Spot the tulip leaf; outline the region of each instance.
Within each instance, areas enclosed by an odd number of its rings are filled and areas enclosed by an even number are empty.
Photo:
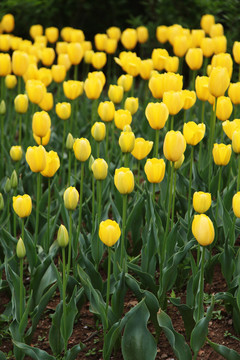
[[[82,343],[81,343],[79,344],[78,344],[72,347],[71,349],[67,350],[66,354],[65,355],[64,360],[75,360],[80,351],[81,351],[87,346]]]
[[[91,261],[86,257],[84,253],[81,254],[81,255],[83,262],[85,266],[85,270],[91,280],[93,287],[99,290],[100,291],[102,291],[103,285],[102,279],[100,274],[99,273],[95,268]],[[101,243],[100,239],[98,237],[98,242]]]
[[[122,315],[124,307],[124,300],[126,292],[125,278],[125,274],[126,273],[122,272],[119,277],[119,279],[117,283],[115,283],[115,285],[111,301],[112,309],[113,312],[117,319],[119,319]]]
[[[149,317],[149,312],[144,302],[141,303],[141,304],[128,320],[125,327],[122,339],[122,352],[124,360],[136,360],[134,359],[143,360],[147,359],[150,360],[154,360],[156,356],[157,352],[157,346],[154,338],[148,330],[147,328],[147,324]]]
[[[183,336],[175,331],[172,325],[171,319],[170,318],[164,311],[160,309],[157,315],[158,323],[159,325],[163,330],[175,354],[178,360],[191,360],[192,356],[191,351],[185,340]]]
[[[223,197],[223,202],[225,209],[229,212],[232,208],[232,199],[235,193],[235,190],[236,184],[234,180],[229,187],[228,187],[226,192]]]
[[[61,320],[63,311],[62,304],[62,300],[57,306],[55,312],[51,317],[52,317],[52,325],[49,332],[49,343],[53,353],[56,356],[60,355],[64,347],[64,343],[60,328],[61,328]]]
[[[32,347],[23,343],[17,341],[13,341],[14,345],[19,349],[23,351],[24,354],[30,356],[32,359],[37,360],[55,360],[55,357],[54,357],[50,355],[46,352],[40,349]]]
[[[3,228],[0,230],[1,238],[1,245],[3,246],[5,255],[8,260],[13,254],[15,250],[17,244],[17,240],[7,231]]]
[[[184,322],[184,325],[187,338],[189,339],[192,331],[195,325],[195,322],[193,316],[193,309],[189,306],[185,304],[181,304],[181,299],[179,298],[170,298],[171,303],[178,308]]]
[[[128,268],[130,269],[139,276],[141,280],[144,287],[149,288],[155,295],[157,292],[157,287],[153,278],[150,274],[147,273],[142,271],[140,267],[140,266],[130,263],[128,263]]]
[[[24,242],[26,248],[26,252],[27,260],[28,260],[31,272],[31,275],[35,267],[37,267],[40,263],[40,261],[37,255],[36,248],[35,243],[34,245],[33,239],[29,232],[28,232],[25,227]]]
[[[13,319],[16,319],[18,322],[19,324],[20,318],[20,304],[19,300],[20,294],[20,277],[13,271],[9,265],[7,265],[5,269],[6,269],[6,277],[9,284],[12,296],[12,311]],[[23,297],[25,300],[25,288],[24,291],[24,297]]]
[[[74,322],[76,315],[78,312],[78,310],[76,304],[76,295],[77,287],[75,287],[71,298],[68,304],[66,304],[66,320],[67,318],[66,324],[66,328],[64,331],[64,326],[63,317],[62,315],[61,322],[61,332],[63,337],[65,341],[66,344],[71,335],[73,330]]]
[[[0,360],[7,360],[7,359],[2,351],[0,349]]]
[[[18,324],[17,320],[13,320],[9,328],[11,335],[13,344],[14,344],[14,354],[16,359],[21,360],[24,358],[24,354],[22,350],[17,347],[14,343],[15,341],[23,342],[19,331],[19,322]]]
[[[226,238],[226,242],[223,250],[219,257],[219,260],[221,264],[221,268],[222,272],[223,275],[226,280],[227,284],[230,284],[231,281],[234,273],[235,267],[235,256],[234,249],[230,246],[228,244]]]
[[[212,297],[211,305],[210,306],[205,317],[201,318],[196,324],[192,332],[190,340],[190,344],[195,356],[199,351],[204,344],[205,343],[208,332],[208,325],[211,319],[212,313],[214,306],[214,297]]]
[[[28,323],[28,317],[30,310],[30,309],[32,302],[33,293],[31,290],[31,293],[26,305],[24,312],[20,321],[19,328],[19,332],[21,335],[22,338],[23,336]]]
[[[209,339],[207,337],[207,341],[212,348],[218,353],[226,359],[229,360],[240,360],[240,354],[235,351],[234,350],[227,347],[223,345],[218,344],[213,342]]]

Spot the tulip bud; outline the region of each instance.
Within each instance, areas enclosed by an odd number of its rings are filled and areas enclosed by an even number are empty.
[[[232,140],[232,147],[234,152],[238,154],[240,153],[240,129],[233,131]]]
[[[106,133],[106,127],[104,123],[102,122],[95,122],[91,129],[91,134],[95,141],[100,142],[104,140]]]
[[[236,105],[240,104],[240,82],[236,82],[238,83],[231,83],[228,89],[228,95],[230,98],[233,104]]]
[[[49,92],[46,92],[43,97],[43,98],[39,104],[39,107],[44,111],[49,112],[53,107],[53,94]]]
[[[100,79],[96,77],[91,77],[93,78],[87,78],[84,83],[84,90],[86,94],[87,97],[92,100],[97,99],[99,98],[103,88],[103,86]]]
[[[126,49],[131,50],[136,47],[137,41],[137,31],[134,29],[126,28],[122,33],[121,37],[121,41],[123,45]]]
[[[131,115],[133,115],[137,112],[139,105],[139,103],[138,98],[133,97],[130,97],[126,98],[124,105],[124,109],[130,111]]]
[[[184,99],[181,91],[168,91],[163,93],[163,103],[167,105],[169,112],[170,115],[176,115],[182,108],[184,104]]]
[[[16,214],[21,218],[27,217],[31,214],[32,208],[32,201],[30,196],[26,194],[22,195],[24,196],[19,195],[17,196],[13,196],[13,208]]]
[[[161,43],[165,43],[168,39],[168,27],[164,25],[160,25],[162,26],[158,26],[156,30],[156,36],[157,40]]]
[[[41,170],[41,174],[45,177],[53,177],[60,166],[60,161],[57,152],[51,151],[50,152],[46,152],[46,166],[42,172]]]
[[[105,51],[106,44],[107,40],[107,34],[101,34],[99,33],[94,36],[94,40],[96,48],[99,51]]]
[[[135,142],[135,137],[134,133],[130,130],[131,131],[126,131],[126,127],[125,125],[123,132],[121,132],[121,134],[119,138],[119,144],[122,152],[124,153],[128,153],[133,151]]]
[[[105,221],[103,221],[101,222],[99,228],[99,237],[102,242],[109,247],[113,246],[118,240],[119,239],[121,235],[121,231],[119,225],[114,221],[109,219]]]
[[[100,102],[98,108],[98,113],[102,121],[109,122],[113,120],[115,111],[115,107],[112,101],[106,101],[104,102]]]
[[[190,48],[187,53],[185,58],[188,65],[191,70],[197,70],[201,68],[203,61],[203,53],[201,48]]]
[[[5,183],[4,189],[8,194],[10,192],[11,188],[11,182],[9,178],[8,177]]]
[[[67,120],[71,115],[71,104],[66,102],[62,102],[64,103],[57,103],[55,109],[57,114],[59,118],[63,120]]]
[[[158,48],[159,49],[154,49],[152,53],[151,57],[153,61],[154,69],[159,70],[157,71],[162,71],[165,67],[165,61],[166,59],[169,55],[167,50],[166,49],[162,49]]]
[[[50,117],[47,112],[43,111],[39,112],[34,113],[32,121],[32,130],[35,134],[36,135],[40,137],[45,137],[51,126],[51,121]]]
[[[73,148],[75,156],[79,161],[84,162],[88,159],[91,153],[91,147],[89,141],[85,138],[78,138],[74,141]]]
[[[183,90],[182,93],[184,101],[183,108],[184,110],[188,110],[190,108],[195,104],[196,100],[196,95],[195,91]]]
[[[174,164],[174,169],[177,170],[180,168],[183,163],[185,158],[184,154],[183,153],[179,160],[175,161]]]
[[[220,36],[222,36],[224,33],[223,25],[219,23],[215,24],[213,24],[210,29],[210,37],[212,38]]]
[[[37,144],[40,145],[45,146],[49,143],[51,134],[51,129],[49,129],[46,135],[47,136],[41,137],[37,136],[34,132],[33,135],[33,137]]]
[[[115,85],[111,85],[109,86],[108,95],[109,99],[114,103],[117,104],[121,102],[123,97],[123,87],[121,86]]]
[[[195,211],[199,213],[204,213],[210,208],[211,204],[211,193],[205,193],[201,191],[199,192],[195,192],[193,195],[193,206]]]
[[[230,78],[228,73],[227,68],[223,67],[215,67],[211,72],[209,79],[209,91],[212,95],[216,97],[223,96],[228,87],[230,82]]]
[[[206,76],[197,76],[195,82],[196,93],[199,100],[203,101],[207,101],[209,97],[209,93],[208,86],[209,78]]]
[[[163,180],[165,173],[165,163],[163,159],[160,159],[154,158],[152,159],[147,159],[147,161],[144,168],[145,173],[149,182],[152,183],[159,183]]]
[[[63,248],[67,246],[69,242],[69,237],[68,232],[66,228],[63,224],[61,224],[58,230],[57,237],[57,241],[59,246]]]
[[[83,91],[83,82],[79,81],[69,80],[68,81],[64,81],[63,84],[64,95],[69,99],[72,100],[74,100],[81,95],[82,95]]]
[[[231,102],[230,98],[223,96],[221,96],[217,98],[216,111],[216,115],[219,120],[224,121],[230,118],[233,108],[232,102]]]
[[[4,100],[3,99],[0,103],[0,115],[4,115],[6,112],[6,104]]]
[[[126,75],[122,75],[118,78],[117,83],[118,85],[123,87],[124,91],[124,92],[128,92],[131,89],[133,81],[133,76],[128,74],[124,74]]]
[[[1,22],[1,26],[4,31],[8,33],[12,32],[14,28],[15,24],[14,17],[12,14],[5,14],[2,18]]]
[[[202,215],[194,215],[194,218],[192,224],[192,232],[194,236],[200,245],[205,246],[209,245],[213,242],[215,234],[214,227],[212,222],[210,218],[204,214],[200,214]]]
[[[68,45],[68,52],[69,58],[72,64],[74,65],[78,65],[81,61],[83,57],[83,50],[81,44],[77,42],[73,42]]]
[[[38,25],[32,25],[30,28],[29,32],[31,37],[34,39],[38,36],[42,36],[43,32],[43,28],[42,25],[36,24]]]
[[[15,111],[22,114],[27,112],[28,108],[28,99],[27,95],[23,94],[18,94],[14,100]]]
[[[17,243],[16,250],[17,257],[20,259],[24,258],[26,255],[26,251],[24,243],[21,237],[20,237]]]
[[[68,133],[66,143],[66,147],[68,150],[72,150],[73,148],[74,141],[75,141],[71,133]]]
[[[231,145],[219,144],[215,143],[212,152],[215,164],[217,165],[224,166],[228,164],[229,163],[232,151]]]
[[[215,24],[215,20],[214,16],[209,14],[206,14],[202,16],[200,24],[202,29],[204,30],[206,34],[209,34],[210,32],[210,30],[213,24]]]
[[[79,194],[76,188],[74,187],[68,187],[65,191],[63,196],[64,200],[64,204],[67,209],[70,210],[75,210],[77,206],[79,198]]]
[[[232,52],[233,52],[234,61],[238,64],[240,64],[240,42],[236,41],[234,43]]]
[[[95,160],[93,156],[91,154],[89,160],[89,165],[88,166],[90,171],[92,171],[92,166]]]
[[[234,131],[239,130],[240,130],[240,119],[236,119],[232,121],[227,120],[223,122],[222,126],[223,130],[229,139],[232,140]]]
[[[41,145],[40,146],[36,147],[38,146],[28,147],[27,149],[26,156],[26,160],[31,169],[31,171],[36,172],[40,172],[44,170],[46,166],[46,152],[45,148]]]
[[[174,131],[172,130],[168,132],[167,133],[164,140],[163,149],[164,155],[167,160],[172,161],[174,162],[179,160],[184,152],[186,148],[186,141],[184,137],[180,131]]]
[[[116,187],[121,194],[128,194],[132,192],[134,188],[134,176],[132,172],[129,168],[121,167],[123,168],[116,169],[115,172],[114,179],[114,183]]]
[[[59,83],[63,82],[66,76],[66,69],[64,65],[52,65],[51,72],[52,70],[52,76],[53,80],[57,83]]]
[[[17,79],[15,75],[10,75],[10,74],[6,76],[5,80],[5,84],[8,89],[12,89],[16,86],[17,82]]]
[[[47,38],[50,43],[54,43],[58,40],[59,34],[59,32],[58,28],[54,27],[49,27],[45,29],[45,34]]]
[[[108,165],[104,159],[101,159],[99,158],[95,160],[94,161],[92,165],[92,169],[94,177],[97,180],[103,180],[107,177],[108,169]]]
[[[16,187],[17,189],[18,183],[18,179],[17,175],[16,170],[14,170],[11,175],[10,182],[11,180],[11,188],[15,189]]]
[[[0,193],[0,211],[2,211],[4,207],[4,201],[2,193]]]
[[[153,129],[158,130],[163,128],[164,127],[169,115],[169,113],[167,105],[163,103],[148,103],[147,108],[146,106],[145,114],[149,123],[149,124]]]
[[[107,32],[108,37],[112,39],[116,39],[117,41],[119,40],[121,36],[121,32],[120,28],[116,27],[111,27],[109,28],[108,28],[106,32]]]
[[[91,62],[94,68],[100,70],[98,69],[102,69],[105,65],[107,61],[107,57],[105,52],[95,52],[92,57],[92,62]]]
[[[53,64],[55,57],[55,53],[54,49],[49,47],[46,47],[42,49],[41,56],[41,60],[43,65],[46,66],[51,66]]]
[[[148,33],[148,29],[144,26],[140,26],[136,28],[137,34],[137,38],[139,43],[145,43],[148,39],[149,35]]]

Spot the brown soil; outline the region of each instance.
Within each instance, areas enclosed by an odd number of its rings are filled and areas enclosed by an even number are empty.
[[[80,316],[77,322],[75,323],[73,332],[68,345],[68,349],[81,342],[86,346],[84,350],[78,354],[77,359],[88,359],[97,360],[103,359],[102,355],[103,341],[103,332],[100,324],[96,327],[96,320],[93,315],[89,310],[89,303],[86,303],[81,310]],[[216,343],[224,345],[240,353],[240,341],[232,337],[240,338],[234,331],[231,317],[226,311],[224,307],[220,306],[214,308],[214,314],[209,326],[209,331],[208,335],[209,339]],[[32,345],[46,351],[52,355],[51,349],[48,342],[48,335],[51,324],[51,319],[49,315],[53,313],[59,301],[59,296],[57,293],[54,298],[50,301],[44,314],[38,325],[37,329],[32,340]],[[158,344],[158,351],[156,359],[172,360],[176,358],[163,332],[162,331]],[[212,285],[206,284],[205,288],[205,292],[211,294],[226,290],[226,285],[222,277],[219,265],[215,269]],[[185,335],[184,325],[180,313],[170,302],[166,311],[171,318],[174,328],[178,332]],[[202,359],[206,360],[210,359],[219,360],[224,358],[216,353],[207,343],[199,352],[198,360]],[[0,350],[7,354],[9,359],[15,359],[11,354],[12,348],[11,337],[5,336],[0,343]],[[125,301],[125,312],[129,311],[132,307],[136,305],[137,301],[132,293],[128,292]],[[9,299],[7,294],[1,294],[0,301],[0,314],[3,310]],[[123,360],[120,349],[117,353],[111,356],[111,360]],[[175,294],[184,300],[185,294],[184,292]],[[149,330],[153,333],[155,328],[149,323]],[[31,357],[25,357],[25,360],[29,360]]]

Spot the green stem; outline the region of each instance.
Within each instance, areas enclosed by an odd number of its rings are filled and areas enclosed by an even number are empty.
[[[21,147],[22,133],[22,116],[23,115],[19,114],[19,144]]]
[[[210,190],[210,185],[212,174],[212,151],[214,139],[215,126],[216,120],[216,107],[217,106],[213,105],[213,117],[211,123],[210,133],[210,137],[208,153],[210,154],[209,158],[209,162],[208,183],[209,192]]]
[[[173,227],[174,219],[175,204],[176,188],[176,174],[177,172],[175,168],[174,171],[174,179],[173,192],[172,207],[171,223],[171,228]]]
[[[108,327],[108,308],[109,304],[110,290],[110,284],[111,268],[111,247],[108,247],[108,269],[107,282],[107,286],[106,303],[106,311],[107,325],[107,329]]]
[[[221,186],[221,184],[222,170],[223,166],[220,166],[219,175],[218,182],[217,197],[216,212],[216,224],[218,224],[218,214],[219,202],[219,198]]]
[[[100,142],[97,142],[97,158],[101,157],[100,156]]]
[[[156,184],[154,182],[152,185],[152,192],[153,204],[155,201],[155,188]]]
[[[71,110],[70,123],[70,127],[69,132],[72,133],[72,126],[73,122],[74,110],[74,101],[71,101]]]
[[[24,293],[23,288],[23,258],[21,258],[20,261],[20,321],[21,321],[23,314],[23,304],[24,300],[23,298],[24,296],[23,291]]]
[[[194,150],[194,146],[192,146],[191,149],[191,153],[190,166],[189,183],[188,201],[188,221],[190,225],[190,217],[191,201],[191,196],[192,180],[192,172],[193,164]]]
[[[101,214],[101,210],[102,194],[102,180],[98,180],[97,182],[97,186],[98,200],[98,225],[100,224]]]
[[[238,159],[238,168],[237,183],[237,193],[239,191],[240,185],[240,155],[239,153],[237,157]]]
[[[64,124],[63,131],[62,146],[62,168],[63,166],[63,159],[64,153],[65,143],[66,129],[66,120],[63,120]]]
[[[50,241],[49,242],[50,234],[50,211],[51,197],[50,180],[50,178],[48,178],[48,206],[47,223],[47,244],[46,249],[47,253],[49,251]]]
[[[62,274],[63,278],[62,283],[62,288],[63,312],[63,316],[64,334],[64,348],[66,354],[67,348],[66,330],[67,313],[66,315],[66,277],[65,262],[66,264],[65,257],[65,249],[63,246],[62,251],[62,262],[63,270]]]
[[[204,279],[204,268],[205,252],[205,248],[203,245],[202,250],[201,264],[200,277],[199,281],[200,287],[199,300],[198,305],[197,322],[202,318],[203,314],[203,297]]]
[[[156,130],[155,133],[155,146],[154,153],[156,158],[158,157],[158,153],[159,141],[159,130]]]
[[[121,253],[120,264],[121,268],[123,266],[123,262],[125,257],[125,229],[126,219],[127,201],[127,194],[124,194],[123,197],[123,205],[122,222],[122,229],[121,246]]]
[[[108,147],[109,139],[109,127],[110,125],[108,121],[106,124],[106,146],[105,150],[106,154],[105,154],[107,162],[109,161]]]
[[[125,153],[124,160],[124,167],[129,167],[129,153]]]
[[[140,187],[140,160],[138,160],[137,167],[137,182]]]
[[[169,131],[173,130],[174,122],[174,115],[172,115],[171,118],[171,120],[169,124],[170,128],[169,126],[168,130]]]
[[[40,199],[41,183],[41,172],[37,173],[37,190],[36,207],[36,216],[35,233],[35,247],[37,244],[38,231],[39,223],[39,211]]]
[[[69,154],[68,169],[68,186],[71,186],[70,182],[71,170],[71,160],[72,150],[69,150]]]
[[[236,104],[235,103],[234,108],[233,119],[236,119],[237,117],[237,109],[238,105]]]
[[[164,235],[163,244],[162,257],[161,261],[163,266],[163,260],[165,259],[166,245],[166,241],[169,229],[170,221],[170,217],[172,202],[172,192],[173,180],[174,166],[175,165],[171,164],[171,171],[170,180],[169,195],[168,208],[167,221]]]
[[[202,104],[201,117],[201,123],[204,123],[204,119],[205,107],[205,103],[203,100]],[[199,166],[201,162],[202,152],[203,141],[201,141],[200,143],[199,156],[199,161],[198,159]]]
[[[83,194],[83,187],[84,171],[84,162],[81,162],[81,175],[80,190],[80,194],[79,211],[79,220],[77,232],[77,236],[76,239],[78,243],[78,239],[79,237],[80,231],[82,219],[82,210]]]
[[[18,76],[18,94],[21,94],[21,76]]]
[[[3,170],[4,168],[4,159],[3,161],[4,157],[3,155],[4,149],[4,119],[3,115],[0,115],[1,127],[1,166]],[[3,178],[4,174],[2,172],[1,176],[2,174],[1,178]]]
[[[93,173],[92,175],[92,234],[94,233],[95,225],[95,179]]]
[[[199,268],[200,254],[200,245],[198,242],[197,253],[197,267]]]
[[[69,214],[69,237],[68,252],[68,256],[67,273],[67,280],[68,282],[69,272],[70,274],[71,258],[72,241],[72,212],[70,209]]]
[[[77,178],[77,159],[75,156],[74,165],[74,182],[76,188]]]
[[[195,88],[195,84],[196,70],[193,70],[192,73],[192,77],[191,90],[194,90]]]
[[[74,68],[74,80],[77,81],[78,77],[78,65],[75,65]]]

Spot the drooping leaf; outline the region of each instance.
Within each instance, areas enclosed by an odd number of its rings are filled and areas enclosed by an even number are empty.
[[[223,345],[218,344],[213,342],[209,339],[207,337],[207,341],[212,348],[218,353],[224,357],[225,359],[230,360],[240,360],[240,354],[238,353],[234,350],[227,347]]]

